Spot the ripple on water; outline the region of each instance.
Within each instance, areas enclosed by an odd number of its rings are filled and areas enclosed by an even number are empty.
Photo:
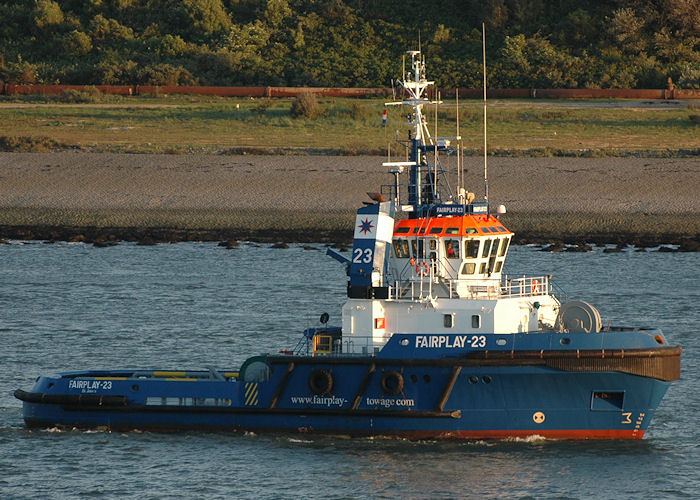
[[[700,489],[700,431],[695,413],[700,404],[697,328],[699,254],[619,253],[548,254],[531,247],[513,247],[506,270],[510,274],[551,274],[568,295],[596,304],[603,316],[617,323],[660,325],[671,343],[684,345],[683,378],[671,387],[644,440],[632,442],[573,442],[532,438],[497,441],[428,441],[239,433],[176,433],[85,431],[68,429],[28,430],[22,425],[21,403],[11,396],[15,387],[30,388],[37,375],[65,369],[116,367],[204,367],[237,368],[248,355],[294,346],[302,329],[316,324],[322,311],[331,314],[331,324],[340,322],[340,308],[345,298],[345,273],[337,262],[296,246],[281,250],[243,244],[234,251],[226,251],[213,244],[186,243],[148,247],[127,244],[105,251],[86,245],[0,245],[0,328],[3,375],[0,386],[0,488],[4,497],[197,498],[365,498],[510,497],[613,498],[687,496]]]

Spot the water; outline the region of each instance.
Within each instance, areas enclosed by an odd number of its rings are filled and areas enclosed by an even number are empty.
[[[420,498],[508,497],[569,498],[696,497],[700,486],[700,458],[698,345],[694,337],[698,321],[700,254],[624,253],[547,254],[530,247],[512,247],[505,272],[512,274],[551,274],[568,295],[598,305],[605,323],[661,326],[671,343],[684,346],[682,378],[670,388],[644,440],[632,442],[577,442],[534,439],[487,442],[447,442],[215,433],[120,433],[24,429],[20,403],[10,395],[15,388],[30,389],[37,375],[68,369],[129,367],[152,368],[237,368],[247,356],[294,346],[303,327],[315,326],[322,311],[331,314],[330,324],[339,324],[345,277],[341,265],[322,254],[324,250],[272,249],[247,243],[231,251],[209,244],[184,243],[151,247],[124,245],[103,249],[81,244],[14,243],[0,246],[0,494],[2,498]]]

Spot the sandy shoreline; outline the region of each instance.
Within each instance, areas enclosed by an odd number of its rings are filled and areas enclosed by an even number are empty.
[[[158,230],[211,235],[206,239],[247,238],[270,240],[314,241],[314,233],[324,237],[316,241],[340,239],[352,229],[354,210],[369,197],[365,194],[393,181],[377,157],[297,156],[140,155],[61,152],[57,153],[0,153],[0,237],[13,237],[18,229],[37,231],[67,229],[77,233],[103,228],[116,231],[137,230],[144,234]],[[491,204],[505,204],[508,210],[502,221],[526,240],[569,239],[613,242],[655,237],[663,240],[696,239],[700,229],[700,160],[693,158],[489,158],[489,191]],[[483,158],[466,158],[466,187],[477,194],[477,200],[483,196]],[[444,163],[456,172],[453,158]]]

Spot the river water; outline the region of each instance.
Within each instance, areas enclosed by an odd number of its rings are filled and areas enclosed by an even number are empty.
[[[512,246],[505,270],[509,275],[551,274],[569,297],[589,301],[600,309],[604,323],[661,326],[671,344],[684,347],[682,378],[671,386],[642,442],[582,442],[533,439],[523,440],[452,442],[214,433],[165,433],[29,430],[23,426],[20,402],[10,395],[15,388],[30,389],[39,374],[72,369],[133,367],[172,369],[214,367],[236,369],[247,356],[294,347],[303,328],[317,325],[321,312],[329,312],[332,324],[338,324],[345,291],[343,266],[324,255],[324,247],[277,249],[245,243],[230,251],[209,242],[151,246],[123,245],[107,248],[65,243],[15,242],[0,246],[0,498],[376,498],[696,498],[700,489],[700,403],[697,329],[700,298],[700,253],[625,252],[621,253],[544,253],[533,247]]]

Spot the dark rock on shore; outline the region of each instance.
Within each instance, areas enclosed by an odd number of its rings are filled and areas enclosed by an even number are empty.
[[[628,245],[623,243],[619,243],[616,247],[612,248],[605,248],[602,253],[619,253],[623,251]]]
[[[213,241],[232,245],[239,241],[275,244],[281,242],[306,244],[311,243],[327,244],[341,251],[346,251],[352,244],[352,230],[342,229],[277,229],[263,228],[254,230],[237,228],[215,229],[190,229],[135,227],[122,228],[116,227],[71,227],[35,226],[6,226],[0,226],[0,239],[84,242],[88,243],[112,241],[139,242],[146,244],[169,243],[192,241]],[[674,234],[642,235],[630,234],[564,235],[554,240],[551,235],[524,231],[514,238],[513,244],[538,244],[545,245],[541,251],[553,252],[570,251],[591,251],[590,245],[602,246],[614,244],[624,248],[629,245],[639,248],[651,248],[670,245],[677,245],[680,252],[700,252],[700,235],[692,236]],[[566,245],[573,246],[574,250],[568,250]]]
[[[234,240],[225,240],[227,241],[223,241],[218,244],[219,247],[223,247],[227,249],[231,249],[236,248],[239,246],[239,242]]]
[[[656,251],[664,253],[669,253],[678,252],[678,249],[666,246],[662,246]]]
[[[700,239],[687,239],[680,242],[678,250],[681,252],[696,252],[700,251]]]
[[[566,247],[564,243],[562,242],[554,242],[556,243],[552,243],[547,246],[542,248],[541,251],[546,252],[556,253],[565,251]]]
[[[144,237],[142,240],[138,241],[137,245],[144,246],[154,246],[158,244],[159,243],[152,238],[148,237]]]
[[[593,250],[591,246],[587,244],[578,244],[578,245],[567,247],[565,251],[570,252],[590,252]]]

